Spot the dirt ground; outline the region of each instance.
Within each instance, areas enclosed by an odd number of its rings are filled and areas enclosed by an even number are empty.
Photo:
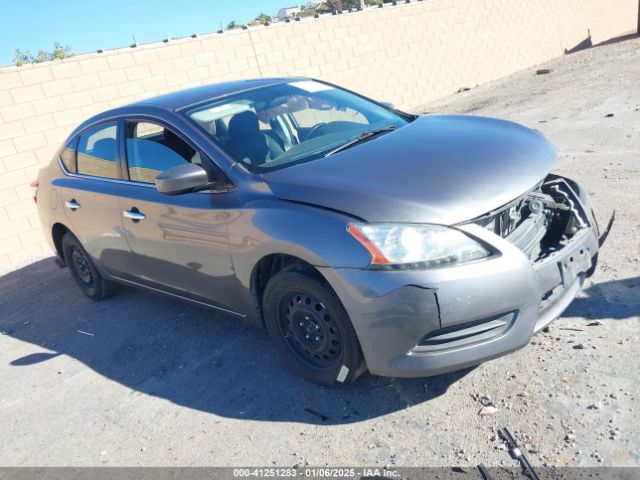
[[[123,289],[109,300],[96,304],[80,295],[69,274],[48,259],[0,277],[0,465],[261,466],[347,465],[396,466],[516,465],[495,435],[498,426],[509,426],[535,465],[640,466],[640,374],[638,356],[640,305],[640,40],[636,39],[579,52],[491,84],[465,91],[424,107],[424,111],[496,116],[511,119],[541,130],[558,148],[560,156],[556,171],[580,181],[590,193],[602,226],[615,208],[618,217],[602,253],[598,271],[565,314],[521,351],[469,370],[426,379],[408,380],[364,377],[354,386],[332,390],[307,383],[288,371],[263,332],[206,309],[132,289]],[[487,403],[498,408],[492,415],[478,415]],[[550,74],[535,75],[538,68],[550,68]]]

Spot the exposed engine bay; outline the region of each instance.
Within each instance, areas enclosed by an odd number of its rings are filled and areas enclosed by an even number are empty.
[[[588,217],[577,200],[575,193],[566,179],[554,175],[550,175],[533,190],[496,211],[473,222],[494,232],[517,246],[534,262],[541,260],[564,248],[580,231],[590,227]]]

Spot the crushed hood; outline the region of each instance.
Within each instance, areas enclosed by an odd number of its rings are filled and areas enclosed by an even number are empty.
[[[549,172],[555,161],[556,153],[552,145],[538,132],[512,122],[476,116],[422,116],[403,127],[328,157],[263,174],[274,195],[280,198],[312,204],[345,212],[370,222],[397,222],[454,224],[475,218],[506,204],[536,186]]]

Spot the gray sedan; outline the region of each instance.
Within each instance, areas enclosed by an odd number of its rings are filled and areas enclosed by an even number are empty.
[[[34,184],[41,223],[62,267],[66,265],[83,292],[96,301],[112,295],[118,284],[142,287],[217,309],[265,328],[290,367],[309,380],[328,385],[351,383],[367,369],[375,375],[410,377],[433,375],[474,365],[521,348],[569,305],[595,267],[599,247],[598,230],[587,193],[575,182],[549,173],[557,157],[554,148],[539,132],[507,121],[469,116],[415,116],[328,83],[304,78],[277,78],[222,83],[163,95],[99,114],[77,127]]]

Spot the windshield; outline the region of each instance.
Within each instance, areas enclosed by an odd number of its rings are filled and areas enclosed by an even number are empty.
[[[381,134],[406,124],[407,119],[376,104],[341,89],[312,80],[298,80],[235,94],[187,111],[187,116],[207,132],[235,159],[254,172],[269,171],[320,158],[374,137],[370,132]]]

